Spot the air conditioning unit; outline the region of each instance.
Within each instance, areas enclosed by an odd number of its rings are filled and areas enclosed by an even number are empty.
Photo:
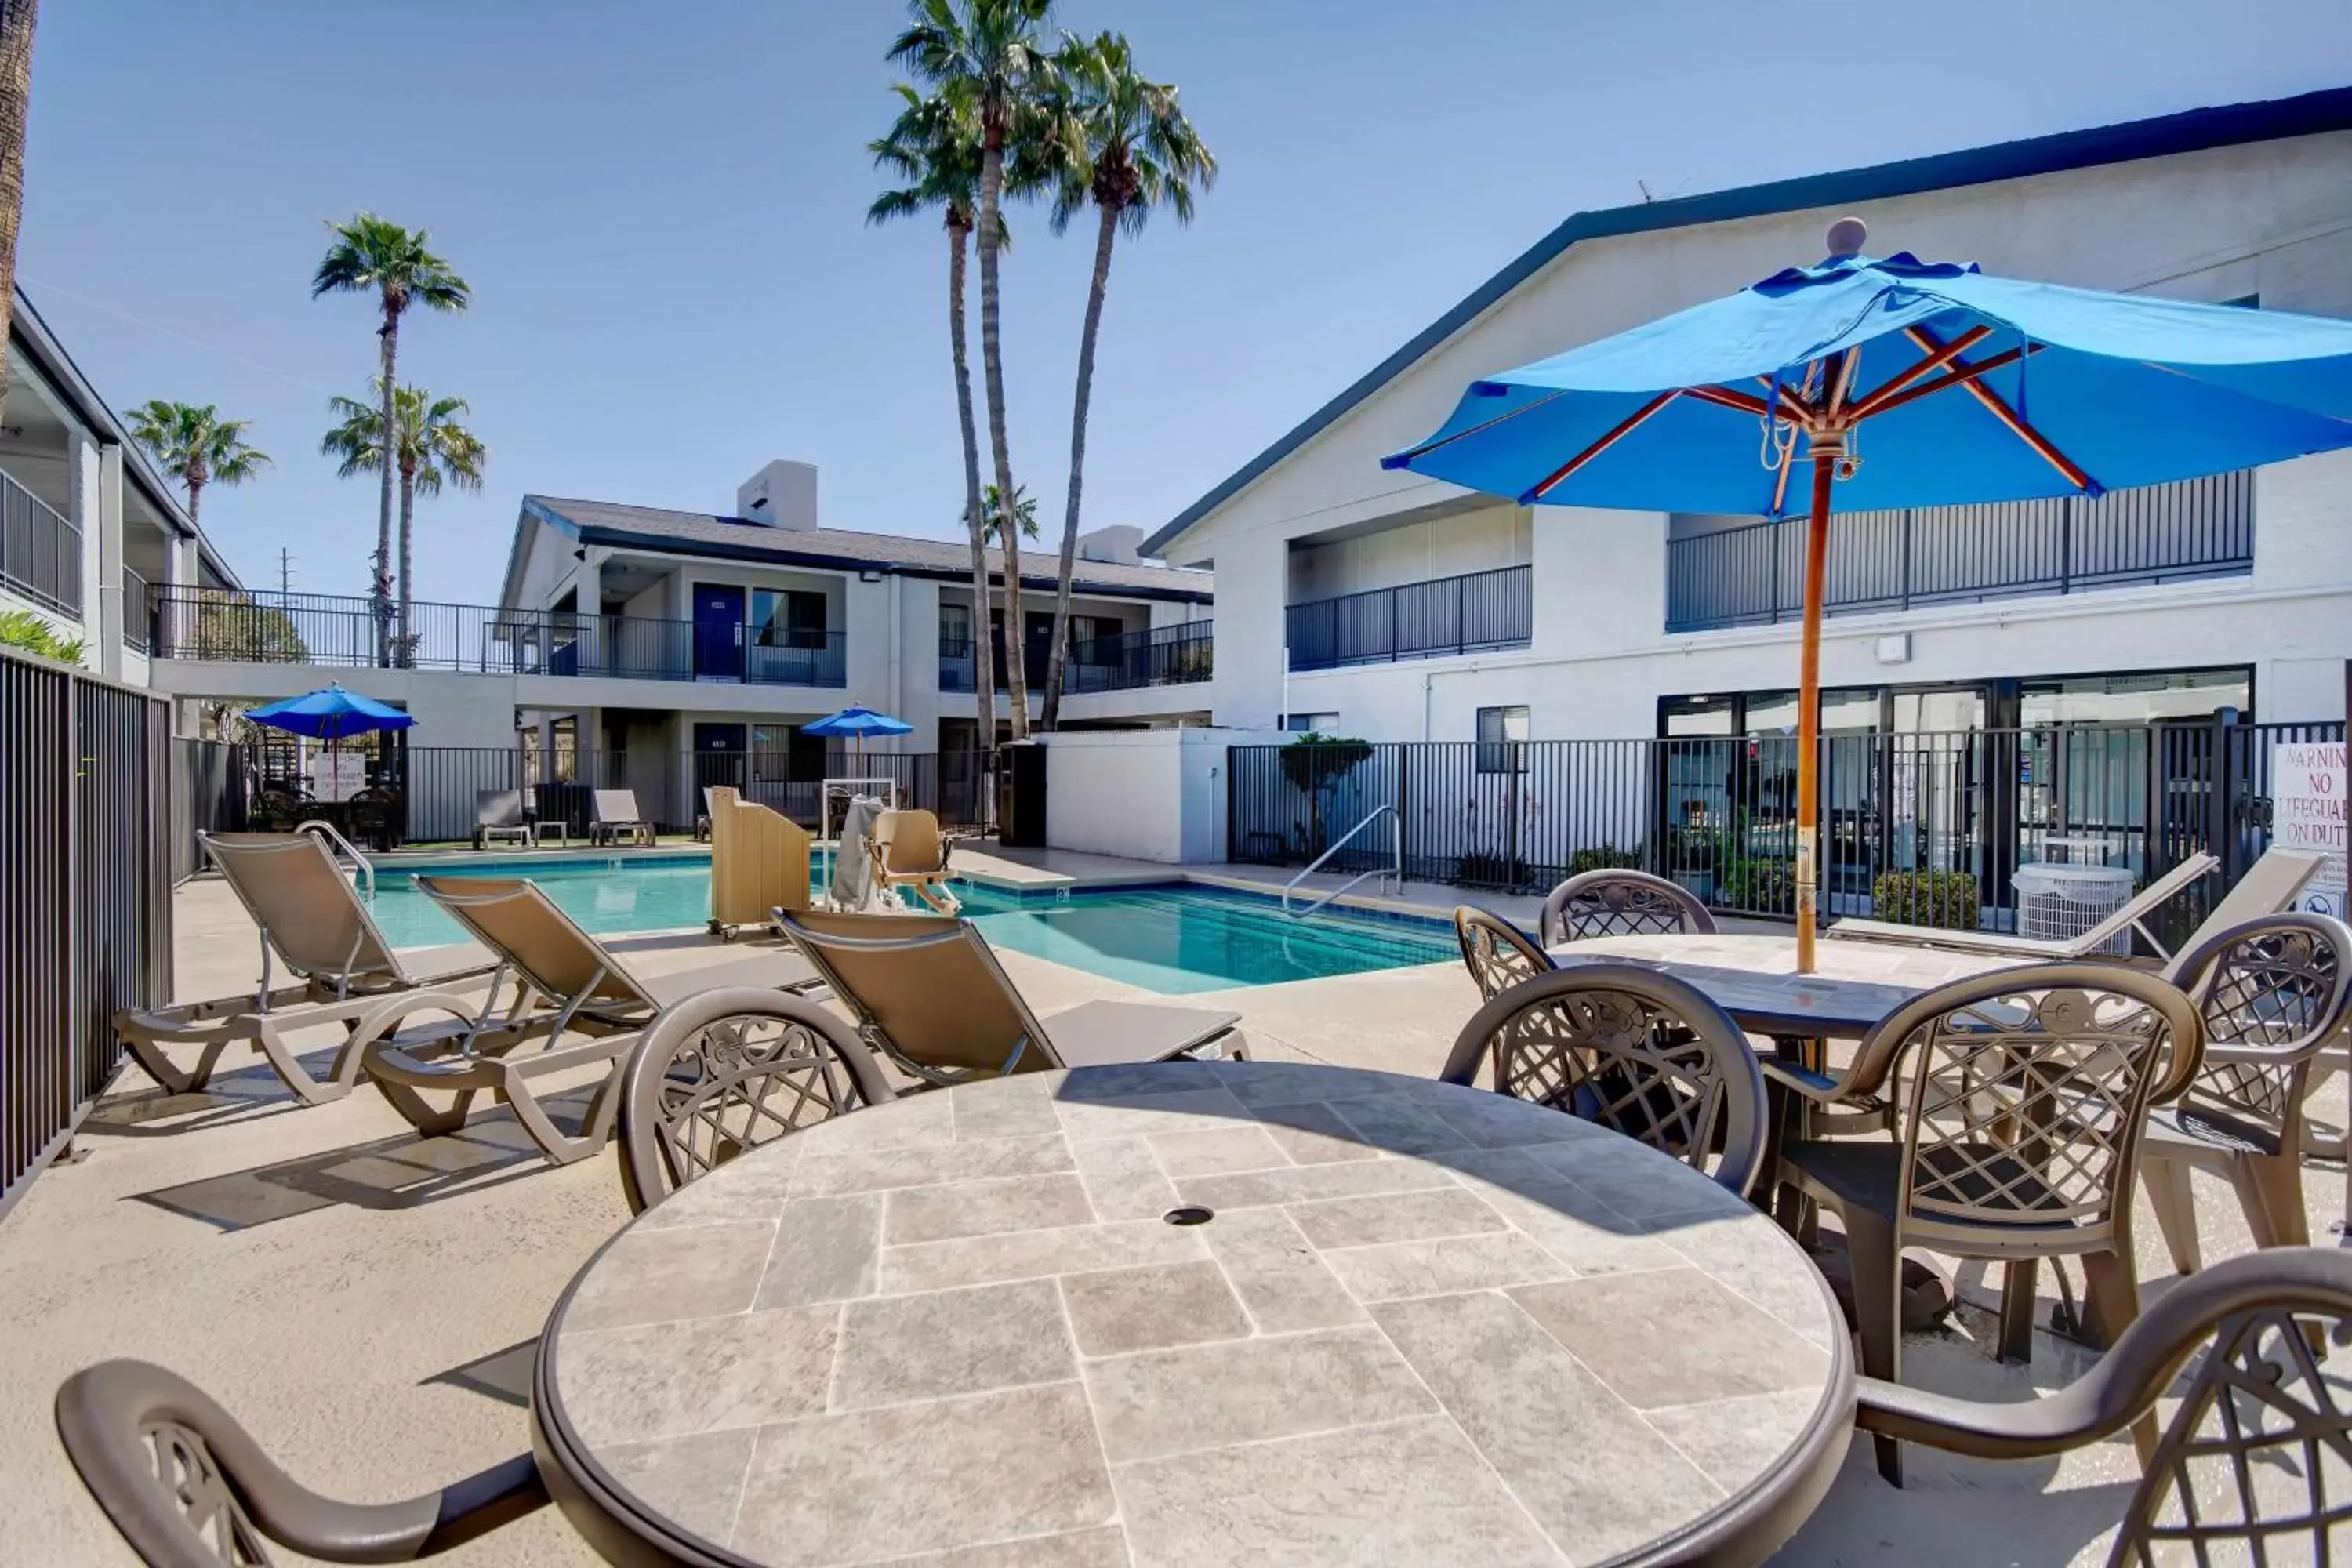
[[[2129,901],[2135,879],[2126,868],[2045,863],[2020,867],[2012,877],[2017,898],[2017,934],[2030,939],[2070,940],[2093,929]],[[2118,956],[2128,956],[2131,949],[2129,928],[2094,951]]]

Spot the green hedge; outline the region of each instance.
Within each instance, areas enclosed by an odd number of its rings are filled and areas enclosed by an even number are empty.
[[[1873,886],[1874,919],[1890,922],[1954,930],[1977,930],[1981,908],[1978,880],[1971,873],[1954,871],[1912,871],[1887,873],[1877,878]]]
[[[1625,868],[1640,869],[1643,866],[1643,857],[1639,849],[1622,850],[1611,844],[1599,847],[1578,849],[1571,856],[1569,869],[1570,877],[1592,870]]]

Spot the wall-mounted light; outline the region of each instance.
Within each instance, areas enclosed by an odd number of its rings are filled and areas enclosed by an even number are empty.
[[[877,569],[861,569],[859,575],[860,581],[864,583],[880,583],[884,577],[884,573]]]

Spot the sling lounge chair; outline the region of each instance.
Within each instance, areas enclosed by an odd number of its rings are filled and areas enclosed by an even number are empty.
[[[631,789],[598,790],[593,792],[593,820],[590,829],[591,844],[616,843],[625,833],[634,843],[650,847],[656,843],[654,826],[644,818]]]
[[[116,1030],[146,1073],[171,1094],[205,1089],[227,1046],[249,1039],[302,1104],[323,1104],[349,1095],[360,1071],[357,1021],[390,995],[425,991],[445,994],[483,976],[492,976],[490,1003],[495,1003],[499,968],[469,945],[395,954],[370,917],[351,883],[319,838],[301,834],[200,834],[198,842],[259,929],[260,973],[256,991],[226,998],[117,1014]],[[346,1026],[346,1039],[324,1078],[315,1078],[298,1061],[289,1034],[330,1023]],[[194,1067],[180,1068],[163,1047],[178,1043],[200,1047]],[[298,984],[273,987],[273,967],[280,963]]]
[[[908,889],[937,913],[951,917],[960,913],[961,905],[949,886],[949,849],[941,837],[936,816],[928,810],[905,809],[884,812],[876,819],[868,843],[874,885],[887,897],[898,889]]]
[[[810,835],[797,824],[765,805],[742,800],[731,786],[713,786],[708,790],[711,839],[711,931],[727,939],[739,928],[767,924],[772,908],[807,909],[812,899]]]
[[[2028,938],[2001,933],[1943,929],[1853,918],[1838,921],[1828,929],[1831,938],[1886,942],[2030,960],[2068,962],[2095,955],[2110,942],[2136,929],[2159,954],[2169,955],[2145,923],[2154,912],[2220,865],[2216,857],[2200,852],[2190,856],[2144,888],[2107,917],[2076,936],[2060,939]]]
[[[1247,1052],[1236,1013],[1150,1004],[1094,1000],[1042,1019],[1032,1012],[971,921],[934,916],[775,910],[775,919],[856,1018],[868,1041],[910,1075],[936,1085],[1020,1072],[1170,1060],[1244,1058]]]
[[[417,876],[416,886],[513,969],[524,992],[502,1017],[492,1005],[475,1008],[463,996],[425,992],[382,1003],[356,1029],[364,1069],[400,1114],[423,1135],[444,1135],[462,1126],[475,1094],[487,1090],[509,1109],[551,1163],[566,1164],[597,1152],[610,1136],[618,1103],[621,1064],[640,1034],[666,1006],[705,991],[735,985],[798,992],[814,986],[818,975],[797,956],[779,952],[654,978],[640,978],[527,880]],[[537,1097],[531,1080],[593,1064],[606,1068],[575,1137],[556,1126]],[[466,1021],[462,1029],[418,1036],[406,1026],[425,1011]],[[427,1090],[449,1093],[453,1103],[438,1109],[423,1097]],[[535,1039],[547,1042],[542,1049],[519,1053],[517,1048]]]
[[[534,842],[533,829],[525,819],[521,793],[518,790],[477,791],[477,822],[472,837],[473,847],[479,852],[495,841],[516,842],[529,848]]]

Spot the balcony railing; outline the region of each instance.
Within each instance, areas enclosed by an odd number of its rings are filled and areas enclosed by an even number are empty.
[[[170,587],[156,593],[157,656],[171,658],[299,664],[335,668],[391,667],[478,673],[537,674],[640,679],[707,680],[839,689],[845,686],[845,633],[709,623],[430,603],[414,604],[404,629],[395,605],[383,616],[371,599],[359,597]]]
[[[122,575],[121,617],[123,640],[126,647],[140,653],[150,651],[152,626],[152,595],[149,584],[140,574],[126,568]]]
[[[976,688],[972,640],[944,636],[940,639],[939,689],[943,692],[970,693]],[[1046,675],[1046,654],[1043,647],[1032,647],[1025,651],[1024,677],[1032,691],[1042,689]],[[1009,668],[1003,647],[1000,645],[993,649],[992,669],[995,689],[1003,692],[1009,686]]]
[[[1165,626],[1101,637],[1075,645],[1065,665],[1065,694],[1104,692],[1206,681],[1213,676],[1213,642],[1212,623],[1202,622]]]
[[[2149,584],[2251,572],[2254,549],[2253,475],[2238,473],[2113,492],[2100,498],[1853,513],[1833,516],[1830,522],[1825,605],[1829,614],[1899,610],[1920,605]],[[1687,632],[1798,619],[1801,613],[1805,529],[1801,520],[1746,525],[1667,542],[1667,632]]]
[[[1286,637],[1291,669],[1307,670],[1526,647],[1532,637],[1531,568],[1516,566],[1292,605],[1286,611]]]
[[[79,620],[82,615],[82,533],[73,522],[46,504],[5,472],[0,472],[0,585]]]

